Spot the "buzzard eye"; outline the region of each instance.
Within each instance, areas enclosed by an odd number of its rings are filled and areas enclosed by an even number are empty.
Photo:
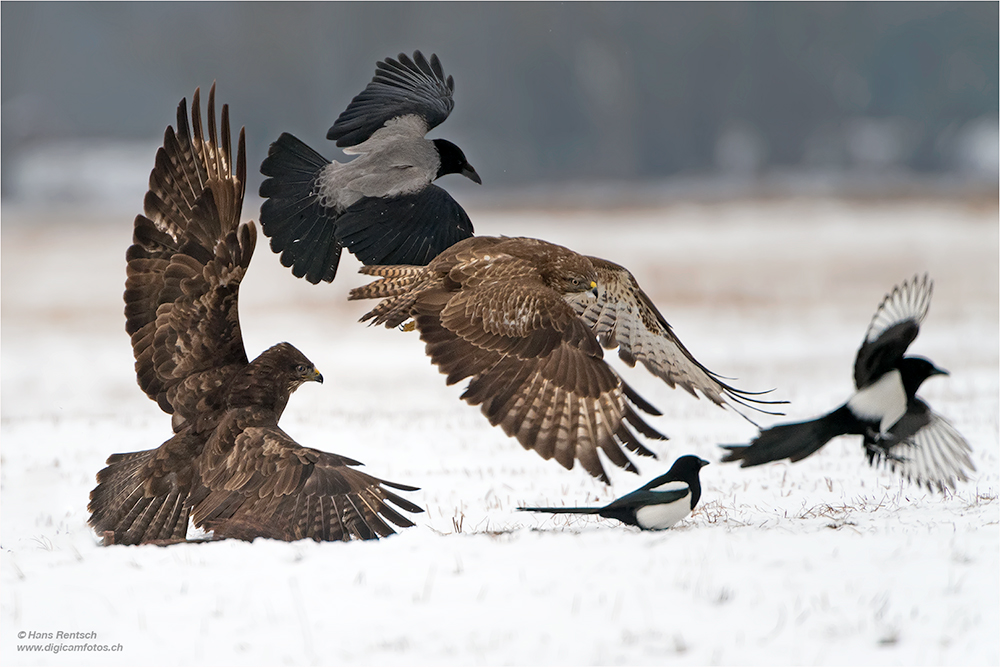
[[[305,374],[306,370],[307,370],[305,365],[300,364],[295,367],[296,372],[300,374]]]

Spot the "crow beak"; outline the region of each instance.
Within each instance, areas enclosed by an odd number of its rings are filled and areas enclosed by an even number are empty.
[[[468,178],[474,182],[481,185],[482,181],[480,177],[473,167],[469,163],[465,163],[459,173],[464,176]]]
[[[934,367],[931,373],[933,375],[942,375],[947,376],[951,374],[947,371],[943,369],[936,367]]]

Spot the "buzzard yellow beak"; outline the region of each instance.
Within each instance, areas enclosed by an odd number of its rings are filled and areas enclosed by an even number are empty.
[[[595,298],[599,297],[599,293],[598,286],[596,282],[597,281],[591,281],[590,284],[590,291],[594,294]]]
[[[313,368],[312,371],[312,375],[307,379],[310,381],[315,381],[322,384],[323,382],[323,377],[321,373],[317,369]]]

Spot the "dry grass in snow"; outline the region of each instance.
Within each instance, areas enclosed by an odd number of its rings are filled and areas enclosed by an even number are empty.
[[[612,488],[525,451],[463,402],[426,359],[417,336],[357,324],[368,304],[346,302],[348,288],[365,282],[348,256],[334,285],[311,286],[290,276],[261,241],[241,293],[241,316],[250,357],[279,340],[290,340],[314,361],[328,382],[298,391],[281,423],[301,443],[358,458],[372,474],[422,487],[412,498],[427,509],[414,528],[377,543],[224,542],[160,547],[102,548],[87,526],[86,498],[108,454],[154,447],[169,435],[169,420],[136,387],[122,312],[124,262],[132,213],[95,220],[76,212],[55,223],[5,210],[2,254],[2,553],[0,557],[1,662],[6,665],[549,664],[997,664],[1000,576],[998,513],[998,227],[995,201],[978,207],[954,202],[849,202],[804,200],[675,206],[661,210],[578,213],[470,212],[481,234],[533,235],[627,265],[700,361],[749,390],[775,388],[774,397],[790,400],[787,419],[809,418],[840,404],[850,394],[852,362],[871,315],[886,291],[914,274],[929,271],[936,284],[930,314],[910,352],[930,357],[952,375],[928,381],[920,394],[971,442],[977,473],[952,495],[931,494],[867,466],[858,439],[839,438],[805,461],[744,469],[719,462],[718,444],[747,441],[757,429],[739,416],[667,387],[641,369],[617,368],[664,416],[652,422],[672,439],[654,444],[659,460],[638,459],[641,476],[610,469]],[[519,505],[602,504],[656,476],[686,452],[714,461],[702,471],[703,502],[687,521],[664,533],[645,533],[592,517],[530,515],[515,511]],[[95,631],[97,643],[123,646],[117,653],[31,653],[18,649],[20,632]],[[779,419],[758,415],[764,427]]]

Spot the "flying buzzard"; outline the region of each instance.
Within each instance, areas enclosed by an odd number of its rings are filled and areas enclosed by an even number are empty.
[[[151,175],[143,214],[135,218],[133,245],[127,250],[126,328],[131,337],[140,388],[172,417],[173,436],[156,449],[110,456],[90,497],[91,524],[110,544],[171,543],[185,540],[190,516],[198,527],[214,531],[214,537],[335,540],[373,539],[394,533],[386,521],[403,528],[414,524],[388,504],[413,513],[422,509],[388,489],[412,491],[416,488],[387,482],[355,470],[358,461],[299,445],[276,424],[292,392],[305,381],[322,382],[322,376],[302,353],[286,342],[274,346],[248,362],[238,319],[238,291],[256,245],[254,222],[240,224],[246,170],[244,133],[241,128],[235,166],[232,161],[228,107],[222,106],[220,138],[215,127],[214,84],[208,100],[208,141],[203,134],[198,90],[192,100],[192,125],[188,123],[185,99],[178,106],[176,131],[168,126]]]
[[[331,162],[294,136],[285,132],[272,144],[260,170],[266,177],[258,192],[264,200],[260,215],[261,227],[284,266],[291,267],[294,275],[315,283],[334,280],[343,246],[365,264],[425,264],[450,245],[473,234],[473,225],[460,205],[434,181],[447,174],[460,174],[479,184],[481,179],[458,146],[444,139],[425,139],[426,133],[447,119],[454,106],[452,76],[445,77],[439,58],[432,53],[429,62],[419,50],[411,58],[404,54],[378,62],[373,79],[339,116],[326,136],[346,153],[358,156],[348,162]]]
[[[602,348],[619,348],[619,356],[631,366],[638,361],[670,386],[681,386],[697,398],[696,390],[717,404],[750,407],[773,403],[731,386],[695,360],[627,270],[611,262],[578,254],[560,246],[532,238],[472,237],[454,245],[425,266],[364,266],[360,272],[381,278],[351,291],[349,299],[383,298],[362,320],[395,328],[412,317],[431,358],[451,384],[472,378],[462,398],[472,405],[479,405],[489,421],[530,449],[571,469],[577,459],[591,475],[609,481],[596,452],[601,449],[614,464],[634,472],[635,468],[621,447],[647,457],[655,455],[639,441],[632,429],[651,439],[667,439],[643,420],[635,408],[652,415],[661,414],[633,390],[604,360]]]

